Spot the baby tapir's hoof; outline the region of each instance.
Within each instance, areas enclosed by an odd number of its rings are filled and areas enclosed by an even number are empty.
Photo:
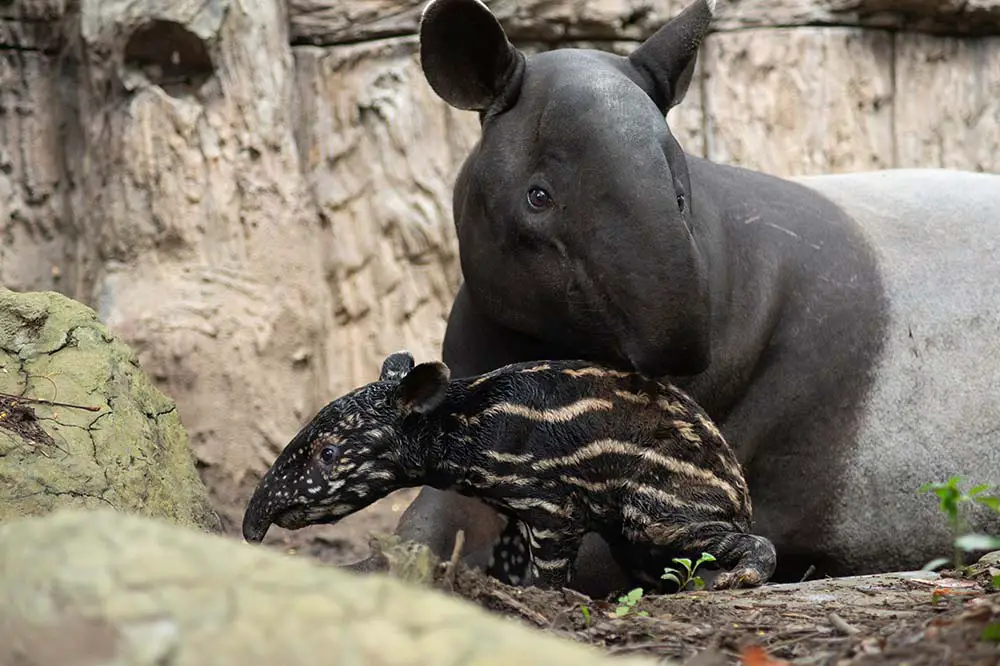
[[[742,568],[733,571],[721,573],[717,576],[712,589],[719,590],[757,587],[761,585],[765,582],[764,576],[760,570],[752,568]]]
[[[719,574],[716,578],[712,589],[718,590],[757,587],[765,583],[774,572],[776,565],[776,551],[771,541],[761,536],[745,534],[740,536],[738,544],[730,556],[738,554],[739,558],[730,571]]]

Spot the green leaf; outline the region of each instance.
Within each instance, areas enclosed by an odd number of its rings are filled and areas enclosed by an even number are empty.
[[[671,572],[667,572],[662,575],[660,579],[672,581],[679,586],[682,585],[678,577],[675,573]]]
[[[705,563],[710,562],[715,562],[716,560],[715,556],[710,553],[703,552],[700,557],[695,566]]]
[[[995,512],[1000,513],[1000,496],[987,496],[985,497],[976,497],[975,500],[978,504],[985,506],[991,509]]]
[[[695,576],[692,580],[695,590],[700,590],[704,588],[705,584],[704,580],[699,576]]]
[[[647,611],[640,611],[636,613],[638,616],[647,617],[649,615]]]
[[[688,575],[690,575],[691,569],[691,560],[688,558],[673,558],[672,561],[681,565],[686,569]]]
[[[968,495],[973,497],[989,489],[991,485],[987,484],[980,484],[969,490]]]
[[[630,610],[630,606],[620,606],[616,608],[615,613],[616,617],[622,617],[628,614]]]
[[[981,634],[981,639],[989,641],[1000,642],[1000,622],[994,622],[986,627]]]
[[[924,567],[920,570],[927,571],[932,571],[937,569],[949,563],[951,559],[942,557],[933,560],[924,565]]]
[[[995,590],[1000,591],[1000,575],[997,575],[992,577],[992,584]]]
[[[957,538],[954,543],[955,547],[965,551],[986,550],[991,550],[1000,548],[1000,538],[990,536],[983,534],[967,534]]]
[[[636,602],[640,600],[643,594],[643,588],[638,587],[628,592],[628,597],[629,601],[634,604]]]
[[[930,482],[923,485],[919,488],[919,492],[926,493],[926,492],[935,491],[948,487],[948,484],[943,482]]]
[[[591,619],[591,614],[589,608],[586,606],[581,606],[581,611],[584,617],[585,621],[585,626],[589,627]]]

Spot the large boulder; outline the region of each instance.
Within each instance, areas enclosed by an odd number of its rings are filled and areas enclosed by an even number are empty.
[[[534,631],[513,621],[496,617],[468,602],[384,575],[361,576],[220,536],[200,533],[156,521],[101,509],[94,511],[62,511],[43,518],[23,519],[0,527],[0,663],[116,665],[277,664],[451,665],[504,666],[522,663],[580,666],[655,664],[651,659],[605,657],[595,649]]]
[[[199,529],[219,530],[220,524],[196,470],[186,434],[173,402],[156,389],[141,369],[132,350],[105,327],[89,307],[53,292],[17,293],[0,287],[0,392],[63,404],[58,405],[0,398],[0,522],[23,516],[41,516],[63,506],[90,508],[105,507],[164,519]]]

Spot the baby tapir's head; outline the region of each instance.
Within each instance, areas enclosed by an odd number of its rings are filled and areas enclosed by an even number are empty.
[[[446,396],[450,375],[448,367],[438,361],[415,365],[411,353],[401,350],[384,359],[379,380],[355,390],[329,403],[293,438],[263,477],[247,505],[242,530],[247,542],[261,542],[272,523],[287,529],[298,529],[312,524],[331,523],[365,507],[393,491],[409,485],[406,474],[420,464],[414,447],[408,446],[410,437],[420,428],[421,420],[440,406]]]

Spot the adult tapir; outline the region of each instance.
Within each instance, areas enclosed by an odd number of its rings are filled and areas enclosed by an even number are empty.
[[[951,551],[948,527],[932,496],[918,494],[919,485],[958,474],[972,482],[1000,484],[1000,176],[941,170],[901,170],[783,179],[685,154],[664,118],[686,95],[700,43],[711,22],[715,0],[696,0],[626,57],[593,50],[565,48],[528,56],[513,47],[495,16],[479,0],[432,0],[421,15],[420,52],[423,71],[433,91],[453,107],[479,112],[482,134],[456,177],[453,204],[464,282],[452,306],[442,356],[456,376],[479,373],[513,361],[580,357],[630,368],[680,384],[709,411],[738,452],[748,474],[758,532],[778,547],[778,580],[799,579],[811,564],[821,576],[916,568]],[[464,528],[472,552],[486,553],[500,526],[494,513],[474,500],[425,487],[401,519],[397,532],[447,555],[457,529]],[[596,595],[621,582],[603,544],[593,536],[578,556],[578,588]],[[1000,532],[1000,522],[983,512],[972,514],[972,528]]]

